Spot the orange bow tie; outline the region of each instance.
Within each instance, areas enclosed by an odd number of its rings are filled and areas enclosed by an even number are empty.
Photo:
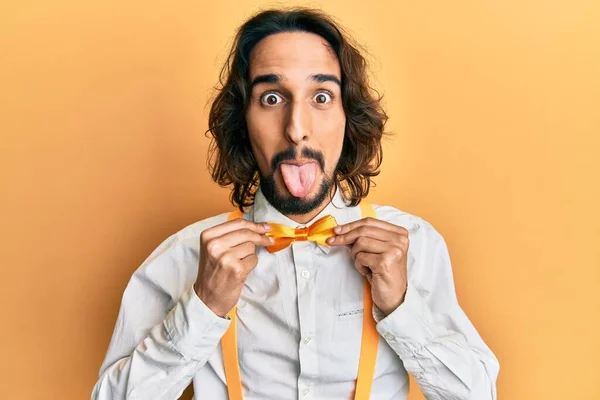
[[[301,228],[293,228],[285,225],[273,223],[268,224],[273,228],[266,235],[275,238],[275,244],[266,247],[271,254],[287,247],[294,241],[311,241],[323,245],[327,245],[326,240],[330,237],[334,236],[333,228],[338,225],[335,219],[332,215],[326,215],[307,227]]]

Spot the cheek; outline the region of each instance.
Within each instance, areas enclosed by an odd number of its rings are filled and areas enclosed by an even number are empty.
[[[279,147],[280,135],[278,135],[280,123],[277,116],[272,113],[262,113],[257,109],[251,106],[246,114],[246,123],[252,150],[261,172],[266,175],[270,173],[270,161]]]
[[[345,133],[345,123],[346,121],[345,116],[342,112],[342,116],[337,118],[332,118],[327,125],[327,129],[323,131],[322,139],[321,140],[322,146],[327,157],[326,159],[330,170],[333,170],[341,154]]]

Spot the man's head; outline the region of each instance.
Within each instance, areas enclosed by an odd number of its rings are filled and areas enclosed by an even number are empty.
[[[221,74],[221,88],[211,108],[209,119],[209,130],[213,136],[209,166],[216,182],[225,186],[233,183],[232,201],[241,208],[252,204],[258,184],[269,202],[285,215],[307,214],[321,206],[339,183],[351,204],[356,205],[368,193],[371,177],[377,175],[382,156],[380,142],[387,117],[368,86],[365,60],[328,16],[313,10],[295,9],[288,11],[265,11],[248,20],[238,31],[229,58]]]

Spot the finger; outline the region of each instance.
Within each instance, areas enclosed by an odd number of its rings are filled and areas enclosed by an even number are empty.
[[[246,242],[250,242],[256,246],[268,246],[274,243],[274,239],[263,234],[258,233],[250,229],[242,229],[240,230],[236,230],[214,239],[210,240],[206,243],[206,247],[209,254],[213,257],[217,258],[234,247]]]
[[[369,268],[361,264],[357,261],[355,261],[355,267],[358,272],[363,276],[367,276],[371,274],[371,272]]]
[[[241,260],[250,255],[256,253],[256,245],[251,242],[245,242],[233,247],[228,251],[231,255],[237,259]]]
[[[258,263],[258,258],[256,254],[250,254],[241,260],[241,263],[246,274],[246,275],[250,273],[256,266]]]
[[[233,279],[245,280],[249,272],[254,269],[258,262],[258,258],[255,252],[239,260],[232,252],[226,252],[218,259],[217,264],[222,271],[226,271],[229,275],[228,276],[235,278]]]
[[[242,274],[243,270],[242,264],[241,264],[240,260],[236,258],[233,254],[229,253],[223,253],[216,261],[217,266],[222,270],[228,272],[234,276],[238,276]]]
[[[258,233],[250,229],[242,229],[230,232],[220,237],[218,240],[229,247],[233,247],[245,242],[249,242],[253,243],[258,246],[268,246],[274,242],[273,238],[264,234]]]
[[[389,244],[385,242],[375,239],[368,237],[359,237],[350,248],[352,257],[355,258],[356,254],[360,252],[366,252],[379,254],[385,252],[389,248]]]
[[[345,233],[349,231],[365,225],[377,227],[381,229],[402,234],[408,234],[408,230],[406,228],[378,219],[370,217],[366,217],[346,224],[342,224],[333,229],[336,234]]]
[[[386,242],[391,241],[399,234],[390,231],[381,229],[377,227],[366,225],[359,225],[359,226],[345,233],[339,234],[327,240],[327,243],[333,246],[347,245],[352,244],[360,237],[367,237]]]
[[[378,262],[379,256],[376,254],[365,252],[359,252],[355,258],[355,267],[361,275],[366,276],[372,274],[371,266],[375,266]]]
[[[248,229],[260,234],[263,234],[271,230],[270,225],[265,223],[257,223],[240,218],[239,218],[213,226],[203,231],[201,235],[201,240],[205,242],[237,230]]]

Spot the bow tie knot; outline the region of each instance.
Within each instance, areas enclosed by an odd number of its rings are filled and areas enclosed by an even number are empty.
[[[311,241],[323,245],[327,245],[326,240],[330,237],[334,236],[333,228],[338,225],[335,219],[332,215],[327,215],[316,221],[308,227],[294,228],[285,225],[273,223],[268,223],[273,228],[266,235],[275,238],[275,242],[272,246],[267,246],[267,250],[271,253],[284,249],[290,245],[295,241]]]
[[[298,241],[304,241],[308,240],[309,230],[311,228],[307,227],[303,227],[301,228],[295,228],[295,240]]]

